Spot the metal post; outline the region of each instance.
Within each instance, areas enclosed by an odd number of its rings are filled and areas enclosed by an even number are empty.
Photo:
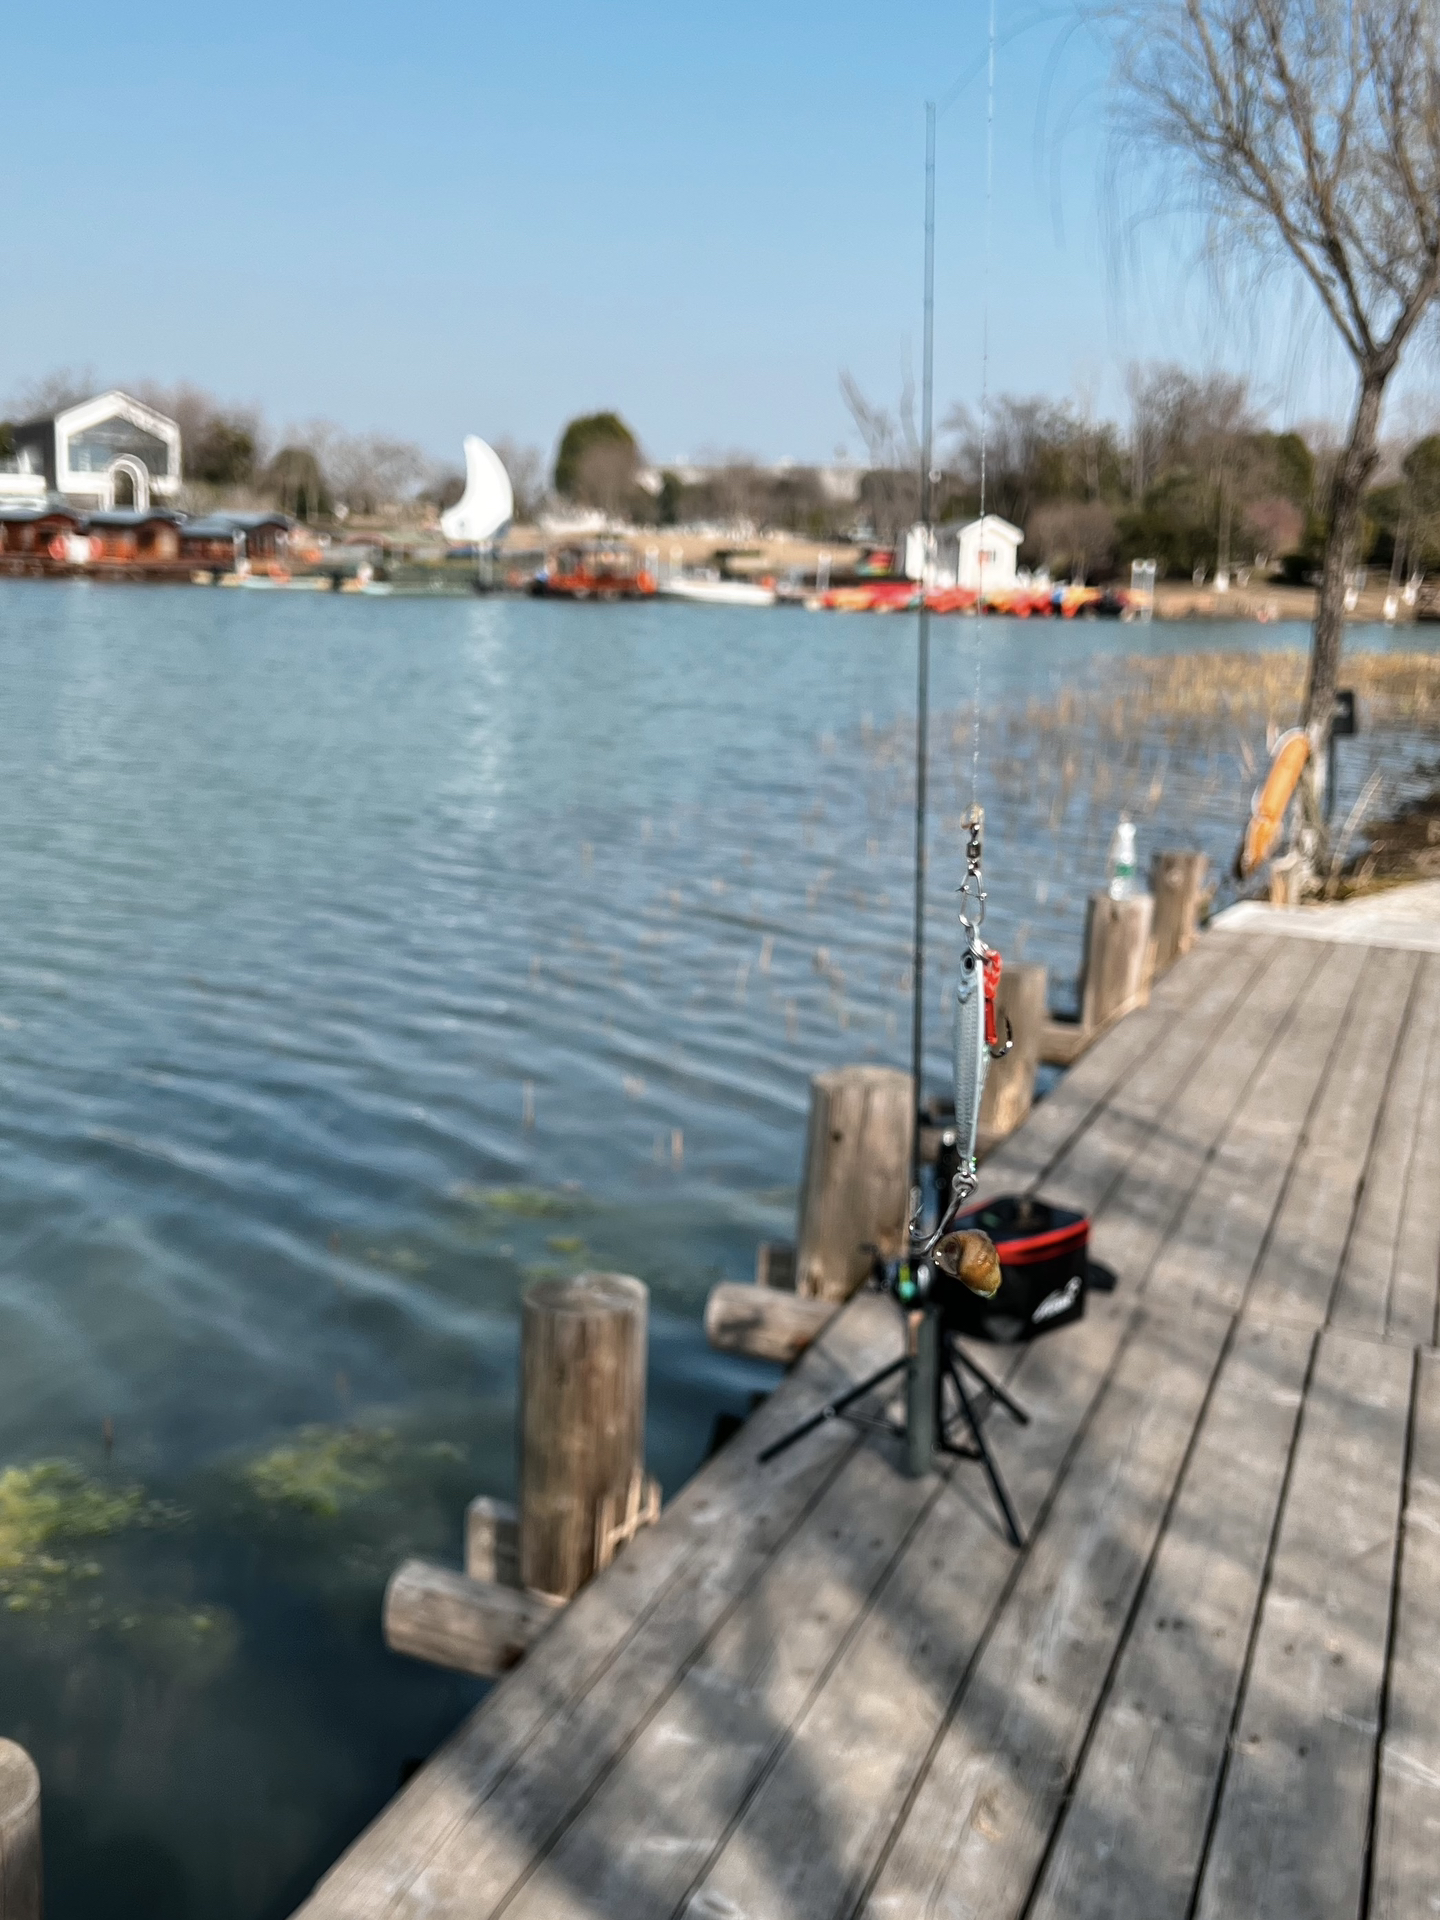
[[[918,622],[916,733],[916,793],[913,912],[911,1072],[917,1114],[922,1103],[923,1083],[924,932],[926,867],[926,816],[928,792],[928,712],[930,615],[925,603],[923,574]],[[933,391],[935,104],[926,105],[924,309],[920,512],[928,559],[930,539]],[[911,1139],[911,1194],[919,1186],[920,1152],[918,1124]]]

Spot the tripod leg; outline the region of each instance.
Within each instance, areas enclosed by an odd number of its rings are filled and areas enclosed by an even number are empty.
[[[976,1417],[960,1373],[947,1344],[945,1359],[946,1371],[956,1389],[964,1416],[989,1479],[994,1497],[1004,1520],[1011,1543],[1017,1549],[1023,1548],[1024,1542],[1004,1484]]]
[[[957,1344],[953,1347],[954,1358],[975,1377],[979,1380],[996,1401],[1002,1404],[1020,1424],[1028,1424],[1030,1415],[988,1372],[983,1369]]]
[[[845,1409],[885,1380],[907,1366],[907,1356],[902,1356],[822,1407],[815,1413],[761,1452],[757,1457],[759,1464],[767,1463],[799,1440],[842,1413]]]

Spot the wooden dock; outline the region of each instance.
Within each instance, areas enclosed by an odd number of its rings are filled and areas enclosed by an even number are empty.
[[[1000,1355],[1034,1418],[1024,1429],[992,1414],[989,1431],[1029,1537],[1021,1554],[1007,1546],[975,1464],[913,1482],[887,1436],[834,1421],[763,1469],[755,1454],[799,1416],[900,1349],[897,1308],[872,1294],[854,1299],[746,1428],[587,1589],[330,1872],[301,1911],[306,1920],[846,1920],[850,1919],[1229,1920],[1431,1916],[1440,1911],[1440,1362],[1435,1351],[1440,1238],[1440,954],[1217,931],[1082,1060],[984,1169],[987,1191],[1030,1187],[1094,1214],[1094,1251],[1120,1278],[1077,1325]]]

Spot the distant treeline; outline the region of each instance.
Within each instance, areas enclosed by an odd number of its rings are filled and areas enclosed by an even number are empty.
[[[1317,569],[1325,542],[1335,444],[1324,430],[1275,432],[1265,426],[1244,379],[1154,363],[1129,369],[1126,424],[1100,420],[1074,402],[1002,394],[990,407],[984,449],[985,506],[1026,531],[1021,563],[1095,581],[1123,573],[1133,558],[1153,558],[1169,576],[1259,562],[1300,581]],[[517,519],[529,520],[554,502],[591,507],[645,526],[711,523],[735,530],[785,530],[822,539],[893,539],[919,516],[919,447],[908,389],[893,413],[870,403],[847,374],[840,388],[866,455],[849,476],[815,467],[769,465],[739,453],[682,469],[652,466],[620,415],[602,411],[569,422],[549,473],[539,451],[502,438],[496,446],[514,485]],[[368,516],[430,516],[460,497],[464,476],[409,442],[381,435],[354,435],[322,420],[274,433],[257,407],[226,404],[192,385],[167,388],[142,382],[129,389],[180,424],[190,504],[271,504],[306,520]],[[1440,568],[1440,434],[1388,446],[1367,502],[1361,559],[1406,570]],[[957,406],[944,418],[937,441],[936,519],[973,518],[980,506],[981,432],[975,413]],[[89,376],[62,372],[12,398],[5,411],[12,422],[46,414],[100,390]],[[9,436],[0,418],[0,453]]]
[[[985,506],[1026,531],[1021,563],[1096,581],[1125,571],[1134,558],[1153,558],[1168,576],[1259,563],[1301,582],[1319,566],[1327,529],[1327,496],[1337,446],[1324,430],[1276,432],[1265,426],[1243,377],[1192,374],[1177,365],[1132,366],[1127,379],[1128,423],[1098,420],[1072,402],[1004,394],[991,404],[984,440]],[[701,520],[839,538],[855,534],[888,541],[918,518],[920,450],[908,391],[893,414],[870,403],[847,375],[840,388],[866,451],[865,463],[848,495],[823,468],[772,467],[738,455],[688,470],[648,469],[633,434],[615,413],[586,416],[565,429],[553,478],[558,495],[656,526]],[[1378,483],[1368,495],[1362,558],[1372,564],[1440,567],[1440,435],[1388,447]],[[936,520],[971,519],[980,509],[982,435],[974,412],[957,406],[945,417],[937,440]]]

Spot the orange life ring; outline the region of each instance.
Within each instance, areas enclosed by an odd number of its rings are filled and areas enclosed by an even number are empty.
[[[50,539],[47,549],[50,558],[57,562],[62,562],[68,557],[68,547],[65,535],[57,533]]]
[[[1237,872],[1241,879],[1248,877],[1267,858],[1275,843],[1291,801],[1310,757],[1311,745],[1308,733],[1303,728],[1294,728],[1281,735],[1276,744],[1267,776],[1252,800],[1252,817],[1247,827],[1237,863]]]

